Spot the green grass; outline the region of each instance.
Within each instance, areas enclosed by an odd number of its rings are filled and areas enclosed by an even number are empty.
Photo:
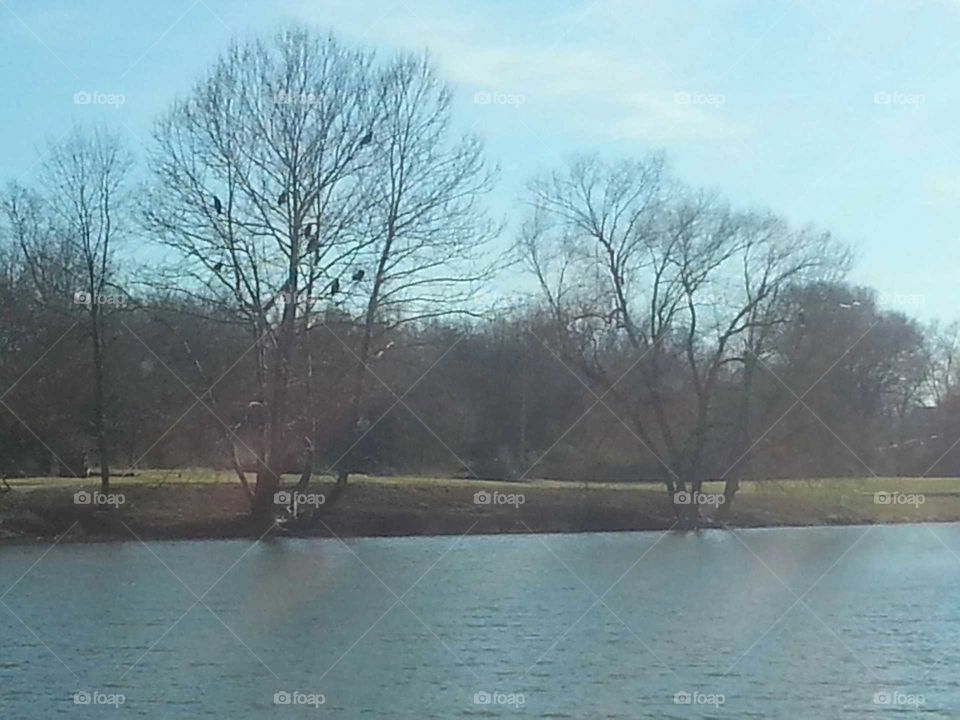
[[[397,534],[462,533],[464,516],[485,518],[484,532],[524,532],[535,526],[541,533],[605,529],[666,529],[676,520],[662,484],[589,483],[541,480],[520,483],[406,475],[387,477],[354,475],[328,521],[343,523],[339,531],[348,534],[379,534],[386,528]],[[731,525],[745,527],[802,526],[870,523],[960,521],[960,478],[907,478],[887,477],[768,480],[743,482],[727,520]],[[236,530],[235,521],[249,510],[234,472],[201,469],[175,471],[145,470],[132,477],[114,477],[110,490],[127,494],[130,502],[123,508],[128,521],[167,537],[176,536],[181,526],[216,538]],[[8,526],[28,528],[22,533],[56,535],[72,520],[70,496],[79,488],[96,489],[99,478],[36,478],[9,481],[18,492],[0,495],[0,509],[6,507]],[[525,494],[528,516],[522,525],[501,508],[491,507],[478,514],[470,499],[478,489]],[[878,503],[874,497],[877,492],[923,495],[923,503]],[[712,480],[703,486],[704,493],[722,493],[724,483]],[[315,488],[329,487],[334,478],[315,479]],[[286,475],[283,483],[289,487],[298,481],[298,475]],[[48,527],[35,530],[40,516]],[[712,507],[703,514],[708,518],[716,513]]]
[[[120,486],[155,485],[159,483],[168,484],[200,484],[238,482],[235,474],[231,472],[198,469],[194,470],[153,470],[137,471],[136,477],[111,477],[111,485]],[[12,487],[22,489],[87,486],[98,483],[99,479],[96,475],[85,478],[35,477],[11,479],[7,481]]]
[[[872,505],[874,492],[922,493],[939,498],[944,494],[960,496],[960,478],[871,477],[864,478],[790,479],[741,482],[739,497],[753,496],[773,499],[777,497],[819,501],[860,503],[865,497]],[[536,480],[521,483],[407,475],[385,476],[351,475],[351,483],[402,486],[440,487],[534,488],[545,490],[600,490],[624,492],[646,492],[663,493],[663,488],[660,484],[588,483],[553,480]],[[186,469],[182,470],[138,470],[136,477],[114,477],[110,484],[117,486],[238,483],[233,470]],[[8,480],[11,486],[20,489],[84,486],[98,483],[96,476],[85,478],[34,477]],[[723,493],[723,481],[709,481],[703,485],[703,493]],[[296,482],[297,475],[284,476],[285,482]]]

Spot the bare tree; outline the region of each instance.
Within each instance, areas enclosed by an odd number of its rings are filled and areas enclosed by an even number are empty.
[[[268,511],[289,451],[289,386],[298,333],[303,331],[313,306],[337,295],[341,274],[367,241],[356,233],[356,219],[368,202],[360,190],[359,173],[371,162],[370,140],[379,130],[377,92],[370,53],[346,48],[332,36],[320,36],[303,29],[289,29],[270,40],[234,44],[186,99],[177,103],[158,124],[152,162],[155,180],[145,212],[148,227],[174,252],[176,286],[189,295],[222,304],[248,325],[257,354],[256,402],[266,403],[267,415],[261,446],[253,449],[259,460],[254,508],[259,513]]]
[[[489,244],[499,230],[489,220],[481,201],[493,185],[495,173],[485,162],[480,141],[471,134],[456,138],[451,127],[451,91],[441,79],[427,56],[402,55],[393,60],[382,75],[378,113],[382,120],[371,165],[364,174],[363,192],[373,201],[363,233],[369,242],[357,258],[358,264],[350,279],[361,304],[361,334],[352,386],[349,441],[352,449],[366,426],[363,407],[365,378],[375,350],[374,345],[403,323],[421,322],[477,310],[471,303],[498,266],[490,260]],[[338,473],[338,482],[346,482],[352,459],[349,449]]]
[[[117,136],[102,129],[86,132],[76,126],[66,138],[50,145],[42,168],[39,190],[32,191],[14,187],[8,193],[4,204],[9,225],[23,255],[38,299],[44,305],[68,312],[70,300],[84,313],[91,345],[94,396],[92,425],[97,447],[102,491],[108,491],[110,476],[110,444],[107,427],[108,403],[106,392],[106,323],[111,307],[122,303],[116,284],[115,249],[125,233],[126,206],[129,200],[126,191],[133,160]]]
[[[804,280],[831,261],[828,236],[787,234],[752,215],[732,211],[716,195],[686,191],[666,176],[660,155],[640,161],[606,164],[595,157],[577,158],[567,167],[531,184],[532,217],[521,238],[521,248],[564,339],[562,349],[600,393],[610,396],[637,439],[664,466],[664,481],[670,497],[685,502],[697,495],[709,473],[708,455],[719,436],[715,406],[720,388],[732,378],[732,364],[744,362],[736,347],[750,332],[775,322],[773,301],[782,287]],[[676,509],[682,520],[698,522],[696,500]]]
[[[789,297],[789,289],[826,281],[835,282],[847,272],[850,262],[849,253],[828,234],[808,228],[794,229],[774,215],[750,215],[745,220],[747,241],[740,252],[741,272],[735,302],[746,306],[745,325],[732,348],[731,362],[736,364],[736,411],[722,477],[725,481],[724,500],[717,513],[723,519],[729,512],[740,485],[739,479],[745,474],[755,447],[758,432],[763,433],[775,419],[771,414],[780,399],[794,400],[792,393],[771,375],[770,364],[775,353],[778,335],[784,326],[798,322],[797,311]],[[760,384],[776,389],[761,401]]]

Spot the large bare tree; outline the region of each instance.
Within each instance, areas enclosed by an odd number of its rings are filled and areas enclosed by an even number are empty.
[[[158,122],[152,164],[155,180],[145,211],[148,227],[174,252],[176,285],[183,292],[225,305],[247,324],[257,353],[256,402],[267,405],[262,441],[252,451],[259,458],[254,510],[267,512],[288,454],[289,384],[298,335],[312,306],[339,291],[339,277],[366,241],[355,234],[357,216],[368,202],[359,190],[359,172],[370,162],[372,139],[378,134],[378,94],[369,53],[348,48],[333,37],[296,28],[280,32],[274,38],[233,44],[186,99],[180,101]]]
[[[790,283],[802,283],[831,266],[836,257],[830,237],[811,232],[790,232],[781,224],[753,214],[733,211],[714,194],[684,189],[666,175],[661,155],[609,164],[595,156],[575,158],[567,167],[533,181],[530,192],[531,216],[523,231],[520,248],[556,324],[562,351],[624,420],[645,452],[654,456],[662,466],[664,483],[672,499],[698,493],[711,470],[720,421],[715,412],[719,390],[734,379],[734,365],[743,365],[758,331],[779,321],[775,298]],[[675,509],[683,521],[698,522],[696,502]]]

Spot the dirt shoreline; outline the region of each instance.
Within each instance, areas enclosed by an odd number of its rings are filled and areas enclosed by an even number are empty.
[[[236,482],[118,482],[113,491],[124,498],[122,504],[98,507],[75,502],[75,492],[95,492],[96,485],[78,482],[49,486],[39,482],[0,494],[0,544],[96,542],[257,538],[263,536],[314,537],[385,537],[641,531],[663,531],[676,526],[673,511],[663,491],[651,486],[589,486],[553,483],[503,483],[454,480],[397,480],[371,479],[352,482],[339,494],[330,481],[314,482],[309,491],[333,500],[310,508],[304,517],[277,525],[249,518],[246,502]],[[827,526],[914,522],[960,522],[960,492],[930,492],[931,500],[918,506],[886,507],[876,504],[863,489],[852,496],[849,485],[837,485],[838,490],[777,492],[742,492],[725,522],[735,528]],[[475,493],[485,493],[488,503],[476,502]]]

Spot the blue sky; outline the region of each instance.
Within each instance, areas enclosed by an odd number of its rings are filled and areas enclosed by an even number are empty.
[[[529,176],[576,151],[595,150],[615,156],[665,149],[676,172],[688,182],[717,188],[741,206],[773,209],[796,222],[824,226],[855,246],[858,258],[853,280],[877,287],[885,303],[927,319],[960,317],[960,72],[960,0],[601,0],[595,1],[535,0],[456,2],[368,0],[170,0],[160,3],[107,0],[0,0],[0,181],[30,178],[43,142],[63,135],[74,121],[105,121],[124,131],[137,152],[148,142],[152,120],[201,73],[234,36],[267,33],[290,21],[303,21],[377,48],[429,49],[458,93],[458,121],[481,135],[504,174],[494,202],[501,213],[516,210],[513,200]],[[76,93],[123,96],[123,104],[76,104]]]

